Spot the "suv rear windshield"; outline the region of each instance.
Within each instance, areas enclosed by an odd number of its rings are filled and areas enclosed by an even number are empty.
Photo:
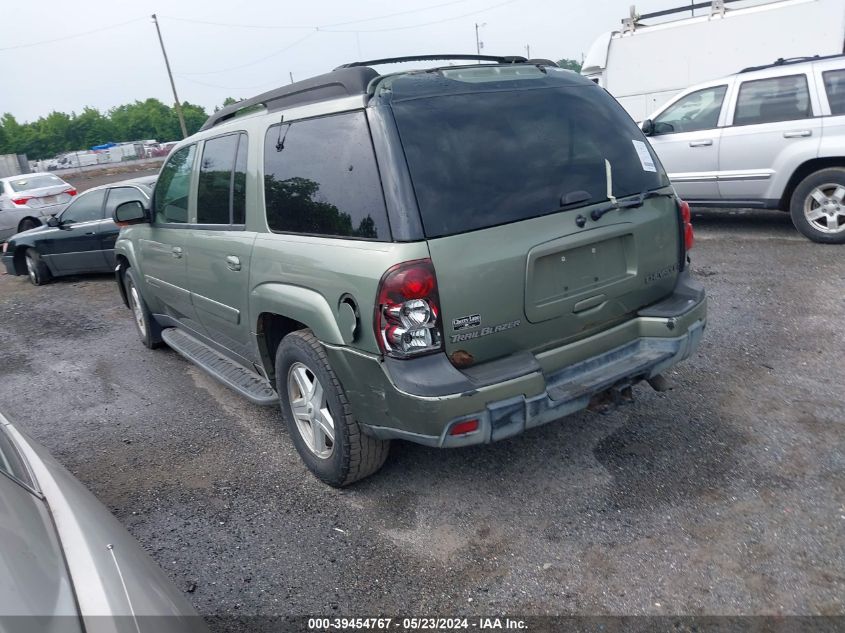
[[[567,209],[608,200],[608,178],[605,160],[610,164],[612,193],[616,198],[666,186],[669,181],[640,130],[619,105],[598,86],[570,86],[476,92],[394,101],[392,105],[427,237],[450,235],[559,212],[567,193],[572,204]]]

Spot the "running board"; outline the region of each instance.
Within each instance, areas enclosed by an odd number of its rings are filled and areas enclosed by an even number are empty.
[[[257,405],[270,406],[278,404],[278,397],[275,390],[269,382],[255,372],[231,360],[192,336],[177,328],[169,328],[162,330],[161,336],[168,346],[221,382]]]

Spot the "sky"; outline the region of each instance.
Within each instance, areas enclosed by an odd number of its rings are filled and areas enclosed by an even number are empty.
[[[281,2],[270,0],[246,0],[236,3],[213,0],[3,0],[6,29],[0,44],[0,113],[11,112],[19,122],[34,120],[53,111],[80,113],[87,105],[104,111],[122,104],[153,97],[172,105],[173,98],[151,14],[157,14],[180,100],[198,104],[210,111],[227,97],[245,98],[290,82],[325,72],[349,61],[429,53],[476,53],[475,24],[485,53],[500,55],[524,55],[529,45],[531,57],[580,59],[600,33],[617,28],[634,1],[640,14],[685,4],[684,0],[387,0],[318,0],[314,2]]]

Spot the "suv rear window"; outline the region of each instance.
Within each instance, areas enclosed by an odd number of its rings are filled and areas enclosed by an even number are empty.
[[[558,212],[567,193],[573,200],[582,199],[581,206],[608,200],[606,160],[611,164],[612,195],[620,197],[662,187],[669,182],[643,134],[621,107],[599,87],[577,85],[560,87],[465,93],[395,101],[392,105],[427,237],[438,237],[499,225]]]
[[[267,221],[271,231],[360,239],[388,240],[390,236],[384,200],[367,122],[362,111],[274,125],[268,130],[265,141],[265,167],[264,184]]]

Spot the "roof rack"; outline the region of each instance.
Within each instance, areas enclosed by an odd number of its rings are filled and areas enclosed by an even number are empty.
[[[719,14],[724,15],[726,9],[725,5],[733,2],[748,1],[746,0],[708,0],[701,2],[692,2],[688,4],[669,9],[656,11],[643,14],[637,14],[635,5],[630,7],[630,16],[622,20],[623,31],[633,31],[639,26],[649,26],[639,24],[640,20],[666,16],[690,11],[694,14],[695,9],[710,8],[712,15]]]
[[[525,63],[527,62],[526,58],[519,56],[501,56],[479,55],[455,54],[439,54],[437,55],[424,55],[397,57],[355,62],[348,63],[337,67],[335,70],[358,67],[399,63],[421,61],[448,60],[485,61],[489,61],[502,64]]]
[[[233,118],[241,111],[256,106],[263,106],[270,112],[327,99],[366,93],[367,86],[371,80],[379,76],[379,72],[367,67],[349,68],[341,69],[290,84],[235,103],[212,114],[199,130],[206,130]]]
[[[530,64],[557,65],[549,60],[534,59],[530,60],[520,56],[456,55],[442,54],[438,55],[425,55],[391,58],[349,63],[338,67],[331,72],[293,83],[238,102],[211,114],[199,130],[206,130],[232,119],[246,110],[256,107],[264,107],[268,113],[298,105],[302,105],[333,98],[366,94],[369,84],[381,75],[369,66],[416,61],[449,60],[488,61],[503,64]]]
[[[811,61],[816,61],[841,57],[845,57],[845,54],[831,54],[833,55],[822,56],[818,55],[789,58],[778,58],[774,63],[744,68],[738,72],[743,73],[781,66],[801,63]]]

